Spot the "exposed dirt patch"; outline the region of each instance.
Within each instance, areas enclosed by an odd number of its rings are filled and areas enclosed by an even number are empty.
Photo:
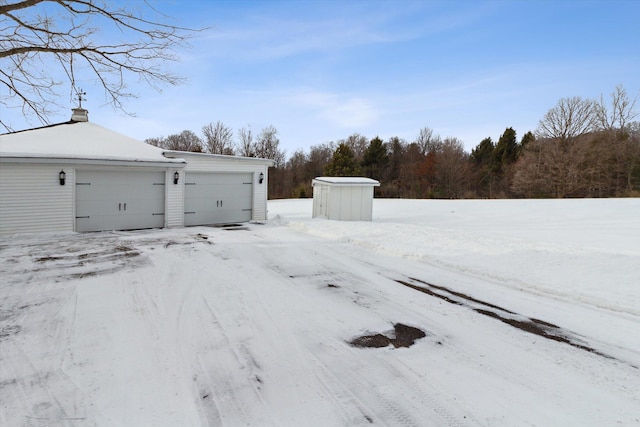
[[[396,348],[403,347],[407,348],[412,346],[417,339],[423,338],[427,335],[421,329],[399,323],[395,323],[393,331],[389,331],[384,334],[376,333],[378,334],[360,336],[353,339],[349,342],[352,346],[364,348],[379,348],[386,347],[391,344]]]
[[[57,256],[48,256],[46,257],[41,257],[36,259],[35,262],[39,262],[40,263],[50,261],[57,261],[63,259],[63,257]]]
[[[431,296],[433,296],[452,304],[467,307],[480,314],[493,318],[518,329],[551,340],[564,343],[569,345],[598,355],[610,359],[616,359],[613,357],[603,353],[587,345],[580,340],[577,335],[554,324],[537,319],[527,317],[487,302],[480,300],[459,292],[451,290],[445,287],[439,286],[414,278],[410,278],[411,281],[418,282],[419,285],[402,280],[396,280],[396,282]]]
[[[163,243],[164,248],[168,248],[169,246],[178,245],[190,245],[196,243],[205,243],[213,245],[214,243],[210,240],[210,236],[200,233],[193,236],[193,240],[188,239],[181,241],[170,240]],[[152,241],[143,243],[148,244],[160,243],[160,241]]]

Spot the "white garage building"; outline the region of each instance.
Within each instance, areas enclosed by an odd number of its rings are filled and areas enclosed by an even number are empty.
[[[0,234],[43,232],[77,232],[221,224],[266,220],[267,184],[268,167],[273,165],[273,160],[163,150],[112,131],[88,121],[86,110],[75,109],[71,121],[30,130],[0,135]]]

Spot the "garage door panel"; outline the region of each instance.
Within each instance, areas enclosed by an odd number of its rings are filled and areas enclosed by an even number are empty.
[[[164,227],[165,189],[164,183],[165,172],[151,171],[115,171],[111,170],[85,171],[79,170],[76,177],[76,231],[124,230],[130,229]]]
[[[253,174],[249,173],[187,173],[185,177],[185,225],[203,225],[250,221],[252,217],[252,180]]]

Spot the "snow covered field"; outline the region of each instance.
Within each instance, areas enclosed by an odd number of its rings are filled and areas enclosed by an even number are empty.
[[[270,220],[266,224],[102,233],[0,237],[0,426],[196,426],[215,425],[346,426],[354,425],[425,426],[616,426],[640,423],[640,199],[459,201],[374,200],[373,222],[350,223],[311,219],[311,200],[269,201]],[[405,340],[403,332],[419,330],[426,336]],[[353,344],[380,343],[385,347],[361,347]]]

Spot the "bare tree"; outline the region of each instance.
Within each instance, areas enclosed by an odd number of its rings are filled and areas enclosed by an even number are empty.
[[[204,138],[204,144],[205,148],[208,153],[230,155],[234,155],[233,138],[233,130],[229,127],[225,126],[221,121],[217,121],[215,124],[211,123],[203,126],[202,131]]]
[[[555,107],[548,111],[538,125],[537,135],[542,138],[557,139],[563,145],[574,138],[587,133],[593,130],[597,122],[596,106],[593,101],[579,97],[573,97],[571,98],[564,98],[559,101]]]
[[[193,30],[161,22],[165,19],[145,1],[147,13],[157,16],[158,20],[147,18],[134,11],[128,3],[93,0],[16,0],[0,2],[0,84],[6,88],[0,103],[3,108],[21,108],[25,118],[34,117],[44,124],[48,123],[48,118],[59,103],[59,89],[66,86],[71,96],[75,95],[78,80],[94,79],[104,89],[106,102],[123,111],[123,100],[135,96],[125,84],[133,77],[137,77],[157,90],[164,84],[176,85],[184,79],[164,69],[165,62],[177,60],[173,49],[185,45]],[[11,126],[0,119],[0,124],[9,131]]]
[[[145,143],[161,148],[165,148],[166,142],[166,138],[162,137],[151,137],[153,138],[148,138],[144,140]]]
[[[280,140],[277,136],[277,129],[271,125],[264,128],[255,143],[254,148],[254,152],[256,157],[271,159],[275,161],[275,167],[280,168],[284,166],[285,162],[285,155],[284,151],[281,151],[279,147]]]
[[[303,150],[299,149],[293,153],[286,163],[286,178],[283,183],[283,195],[287,197],[294,197],[301,198],[310,197],[312,194],[312,190],[311,181],[313,177],[308,177],[307,172],[308,156]]]
[[[254,146],[254,137],[250,127],[246,128],[242,128],[238,130],[239,150],[239,155],[247,157],[255,157]]]
[[[181,151],[202,152],[202,141],[195,133],[189,130],[185,130],[178,134],[169,135],[169,137],[151,138],[146,139],[145,142],[163,149]]]
[[[577,143],[570,144],[564,147],[554,139],[535,140],[528,144],[523,154],[516,164],[511,189],[516,195],[527,197],[551,197],[562,198],[569,197],[606,196],[603,189],[607,186],[606,177],[607,151],[602,149],[604,145],[599,145],[592,135],[584,135],[579,137]]]
[[[613,183],[613,194],[618,195],[633,192],[633,177],[637,162],[637,141],[633,138],[631,125],[638,114],[634,109],[638,98],[630,99],[623,86],[619,84],[611,95],[609,107],[602,96],[596,106],[598,123],[604,142],[605,149],[598,162],[603,168],[606,163],[606,171],[609,176],[609,183]]]
[[[353,151],[354,157],[358,162],[362,161],[365,152],[369,144],[368,139],[364,136],[358,133],[354,133],[348,137],[344,140],[339,140],[337,144],[343,143],[347,145]]]
[[[414,142],[419,146],[422,155],[425,155],[430,152],[436,152],[440,149],[442,145],[442,141],[440,135],[434,135],[433,130],[427,127],[423,127],[420,131]]]
[[[627,127],[639,113],[635,113],[635,106],[638,98],[630,99],[627,94],[623,86],[619,84],[611,95],[611,107],[608,108],[602,96],[596,105],[597,123],[599,128],[604,131],[615,134],[620,139],[627,131]]]
[[[449,137],[444,139],[440,150],[437,155],[436,166],[436,180],[445,198],[461,198],[467,188],[469,176],[469,155],[465,152],[464,147],[461,141],[454,137]]]
[[[336,147],[332,142],[327,142],[329,143],[320,144],[310,147],[310,152],[308,157],[307,172],[309,179],[323,175],[326,165],[330,162]]]

